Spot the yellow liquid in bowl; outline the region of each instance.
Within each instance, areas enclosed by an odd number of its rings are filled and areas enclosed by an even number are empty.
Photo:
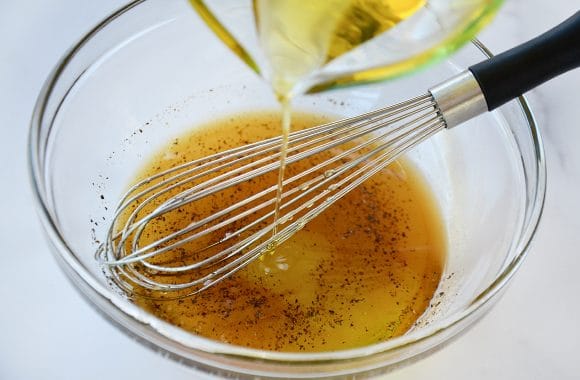
[[[197,295],[178,300],[152,300],[136,296],[135,302],[156,316],[193,333],[227,343],[260,349],[290,352],[316,352],[360,347],[404,334],[426,310],[440,281],[446,257],[445,231],[433,197],[414,167],[401,159],[379,173],[322,213],[272,253],[268,253],[231,277]],[[149,161],[135,181],[174,166],[230,148],[278,135],[280,128],[280,114],[249,113],[218,120],[177,138]],[[237,200],[244,199],[276,183],[276,171],[253,181],[166,214],[149,225],[142,236],[141,245],[154,241]],[[341,152],[335,149],[287,166],[286,173],[291,176]],[[195,244],[190,244],[158,257],[159,261],[182,262],[201,247]],[[329,121],[320,115],[293,114],[293,127],[299,130]],[[206,243],[218,242],[231,231],[222,229],[211,234]],[[164,276],[155,280],[184,282],[185,277]],[[150,212],[163,198],[144,208],[143,213]],[[155,294],[136,286],[136,291],[148,295]],[[250,220],[240,220],[239,226],[247,225]]]

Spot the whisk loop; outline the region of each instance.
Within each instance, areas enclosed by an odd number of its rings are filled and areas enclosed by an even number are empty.
[[[445,127],[444,118],[437,112],[434,98],[428,94],[398,104],[358,116],[290,133],[287,162],[288,167],[319,155],[318,163],[284,179],[277,233],[272,237],[276,187],[274,183],[249,197],[231,202],[182,228],[169,233],[159,240],[143,243],[147,228],[156,220],[171,212],[176,212],[185,205],[191,205],[279,170],[281,138],[277,137],[250,144],[180,165],[154,175],[134,185],[119,202],[105,241],[96,254],[115,283],[126,291],[135,292],[135,285],[156,292],[180,291],[168,297],[180,297],[197,293],[228,277],[285,241],[312,219],[361,183],[390,164],[402,153]],[[189,259],[164,261],[159,258],[173,253],[187,244],[197,247],[188,255]],[[204,238],[221,230],[226,231],[219,241],[205,242]],[[163,277],[172,274],[183,275],[183,282],[164,282]],[[154,203],[155,208],[143,214]]]

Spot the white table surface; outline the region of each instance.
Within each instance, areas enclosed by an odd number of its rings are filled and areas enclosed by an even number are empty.
[[[45,78],[61,54],[95,23],[126,1],[118,0],[0,0],[0,185],[0,300],[0,379],[96,379],[200,379],[201,375],[159,356],[121,333],[96,313],[70,285],[49,252],[34,211],[26,164],[26,151],[28,124],[36,96]],[[548,190],[543,220],[529,256],[503,298],[483,320],[458,340],[428,358],[390,374],[386,379],[580,379],[580,69],[553,81],[532,92],[529,98],[544,137],[548,166]],[[481,38],[495,53],[535,36],[580,9],[580,0],[507,0],[497,19],[482,33]]]

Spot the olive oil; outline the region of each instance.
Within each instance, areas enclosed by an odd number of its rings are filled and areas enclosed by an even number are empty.
[[[425,0],[340,0],[310,1],[280,0],[276,1],[264,0],[253,0],[254,10],[260,44],[266,56],[271,72],[271,84],[278,95],[288,95],[301,80],[330,61],[348,52],[389,29],[413,14],[425,4]]]
[[[195,296],[177,300],[158,300],[136,297],[135,302],[156,316],[193,333],[223,342],[260,349],[290,352],[313,352],[352,348],[379,342],[405,333],[426,309],[439,283],[445,262],[445,235],[440,215],[429,191],[412,165],[404,160],[399,160],[351,192],[304,227],[289,240],[236,274]],[[230,148],[278,135],[281,127],[281,114],[263,112],[234,115],[194,129],[188,134],[178,137],[147,163],[135,182],[171,167]],[[154,241],[238,199],[244,199],[275,183],[277,174],[273,172],[252,182],[186,206],[155,220],[143,233],[143,244]],[[289,177],[339,152],[338,148],[287,166],[286,172]],[[303,129],[328,121],[324,116],[297,113],[292,115],[294,129]],[[179,250],[171,251],[158,260],[181,261],[201,247],[190,244]],[[228,230],[218,230],[208,237],[208,243],[219,241],[228,234]],[[157,206],[154,201],[142,212],[147,213]],[[172,282],[172,275],[165,275],[163,282]],[[175,275],[176,283],[184,280]],[[135,289],[147,294],[146,289]]]
[[[298,83],[307,76],[327,63],[354,49],[373,38],[385,32],[402,21],[410,17],[425,5],[426,0],[336,0],[314,1],[279,0],[253,0],[253,9],[257,32],[261,48],[266,57],[268,67],[266,75],[277,95],[288,97]],[[243,47],[220,21],[215,17],[202,0],[190,0],[191,4],[206,23],[223,42],[250,67],[257,72],[262,71]],[[373,79],[364,77],[365,82]]]

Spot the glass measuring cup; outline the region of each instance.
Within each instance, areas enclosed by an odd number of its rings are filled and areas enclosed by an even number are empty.
[[[371,83],[399,76],[417,69],[447,56],[472,38],[480,29],[490,21],[503,0],[337,0],[317,2],[279,0],[275,1],[253,0],[231,2],[219,1],[189,0],[192,6],[211,29],[227,46],[253,70],[267,80],[278,94],[292,95],[302,93],[314,93],[333,88]]]

